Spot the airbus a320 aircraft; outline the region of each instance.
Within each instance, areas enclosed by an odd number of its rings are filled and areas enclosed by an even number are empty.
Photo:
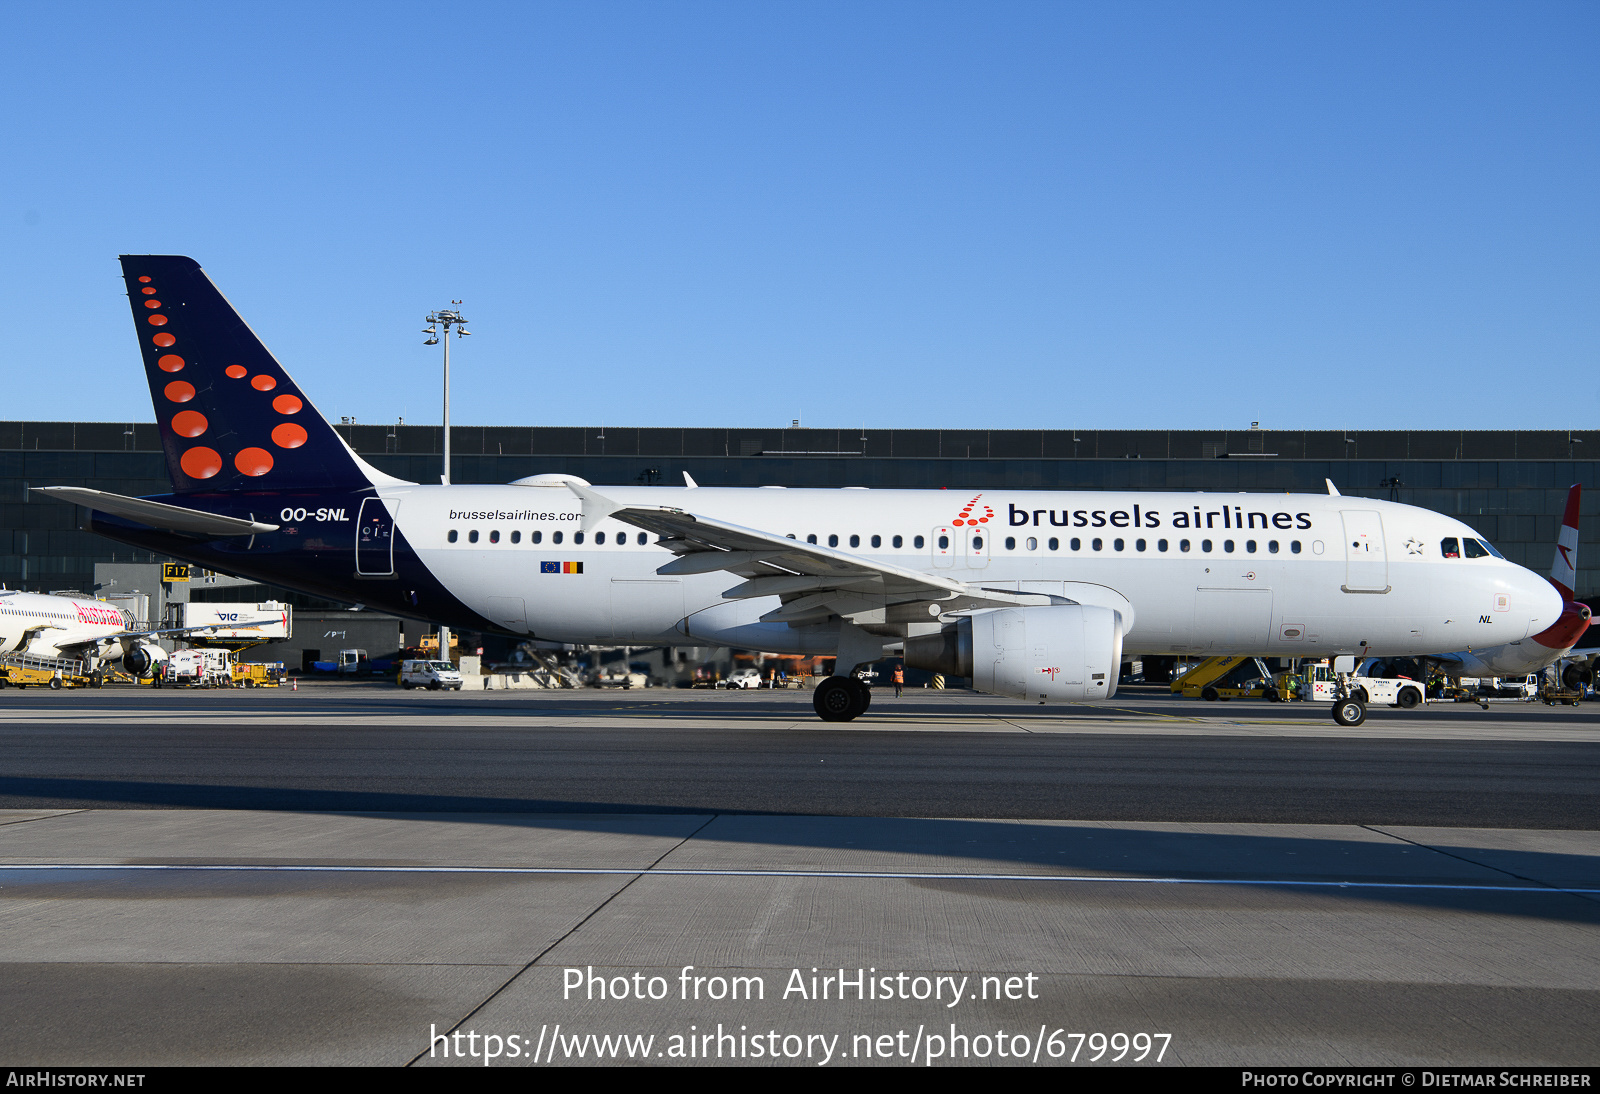
[[[142,628],[129,612],[105,601],[0,589],[0,654],[82,661],[84,670],[99,680],[104,664],[120,662],[127,673],[148,678],[168,655],[157,641],[157,637],[214,633],[219,629],[215,624],[177,628]],[[254,629],[255,624],[249,624],[240,629]]]
[[[1546,629],[1561,613],[1562,599],[1544,579],[1499,557],[1446,559],[1442,544],[1477,535],[1464,524],[1416,507],[1334,495],[1221,494],[725,488],[593,487],[575,476],[539,475],[504,485],[417,485],[378,472],[347,446],[191,258],[124,255],[122,264],[174,493],[138,499],[79,488],[43,488],[92,509],[90,528],[114,539],[239,576],[463,628],[570,643],[724,645],[775,652],[837,655],[835,674],[816,689],[814,707],[825,721],[851,720],[867,709],[871,692],[850,674],[899,646],[907,664],[970,678],[978,690],[1043,703],[1111,698],[1124,656],[1147,654],[1410,655],[1506,643]],[[1348,724],[1365,716],[1359,705],[1335,703],[1335,717]]]

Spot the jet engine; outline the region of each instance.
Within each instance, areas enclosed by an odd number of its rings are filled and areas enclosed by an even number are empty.
[[[123,667],[125,671],[141,679],[154,675],[158,664],[168,659],[167,652],[154,643],[137,642],[126,648],[122,656]]]
[[[1116,691],[1123,646],[1122,616],[1110,608],[1075,604],[979,610],[956,620],[937,633],[905,640],[905,665],[971,679],[976,690],[1021,699],[1061,702],[1110,699]]]

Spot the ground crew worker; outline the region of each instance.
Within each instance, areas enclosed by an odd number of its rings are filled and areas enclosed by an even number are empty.
[[[903,664],[897,664],[894,669],[893,674],[893,683],[895,690],[896,698],[901,698],[904,681],[904,671]]]

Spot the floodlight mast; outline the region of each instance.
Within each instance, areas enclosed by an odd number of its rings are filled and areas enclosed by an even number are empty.
[[[430,313],[425,320],[431,325],[422,332],[429,335],[424,345],[433,345],[439,342],[438,326],[442,325],[444,329],[443,394],[443,462],[441,484],[450,485],[450,419],[449,415],[450,379],[449,335],[452,325],[457,328],[456,333],[458,338],[470,335],[469,331],[465,329],[466,319],[454,307]],[[463,302],[454,299],[452,306],[458,306]]]
[[[449,414],[450,382],[450,372],[449,337],[452,325],[456,327],[457,338],[467,336],[471,333],[465,329],[466,319],[456,309],[463,301],[453,300],[451,309],[441,309],[428,315],[424,320],[431,325],[422,332],[429,336],[424,345],[434,345],[440,342],[438,327],[442,324],[444,333],[442,438],[443,458],[441,484],[450,485],[450,418]],[[438,629],[439,639],[439,659],[450,663],[450,629],[442,624]]]

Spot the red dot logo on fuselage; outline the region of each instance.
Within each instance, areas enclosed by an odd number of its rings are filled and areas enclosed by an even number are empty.
[[[986,505],[979,505],[982,493],[972,498],[963,508],[957,518],[952,521],[953,525],[957,527],[987,523],[993,518],[994,512],[992,508]]]

